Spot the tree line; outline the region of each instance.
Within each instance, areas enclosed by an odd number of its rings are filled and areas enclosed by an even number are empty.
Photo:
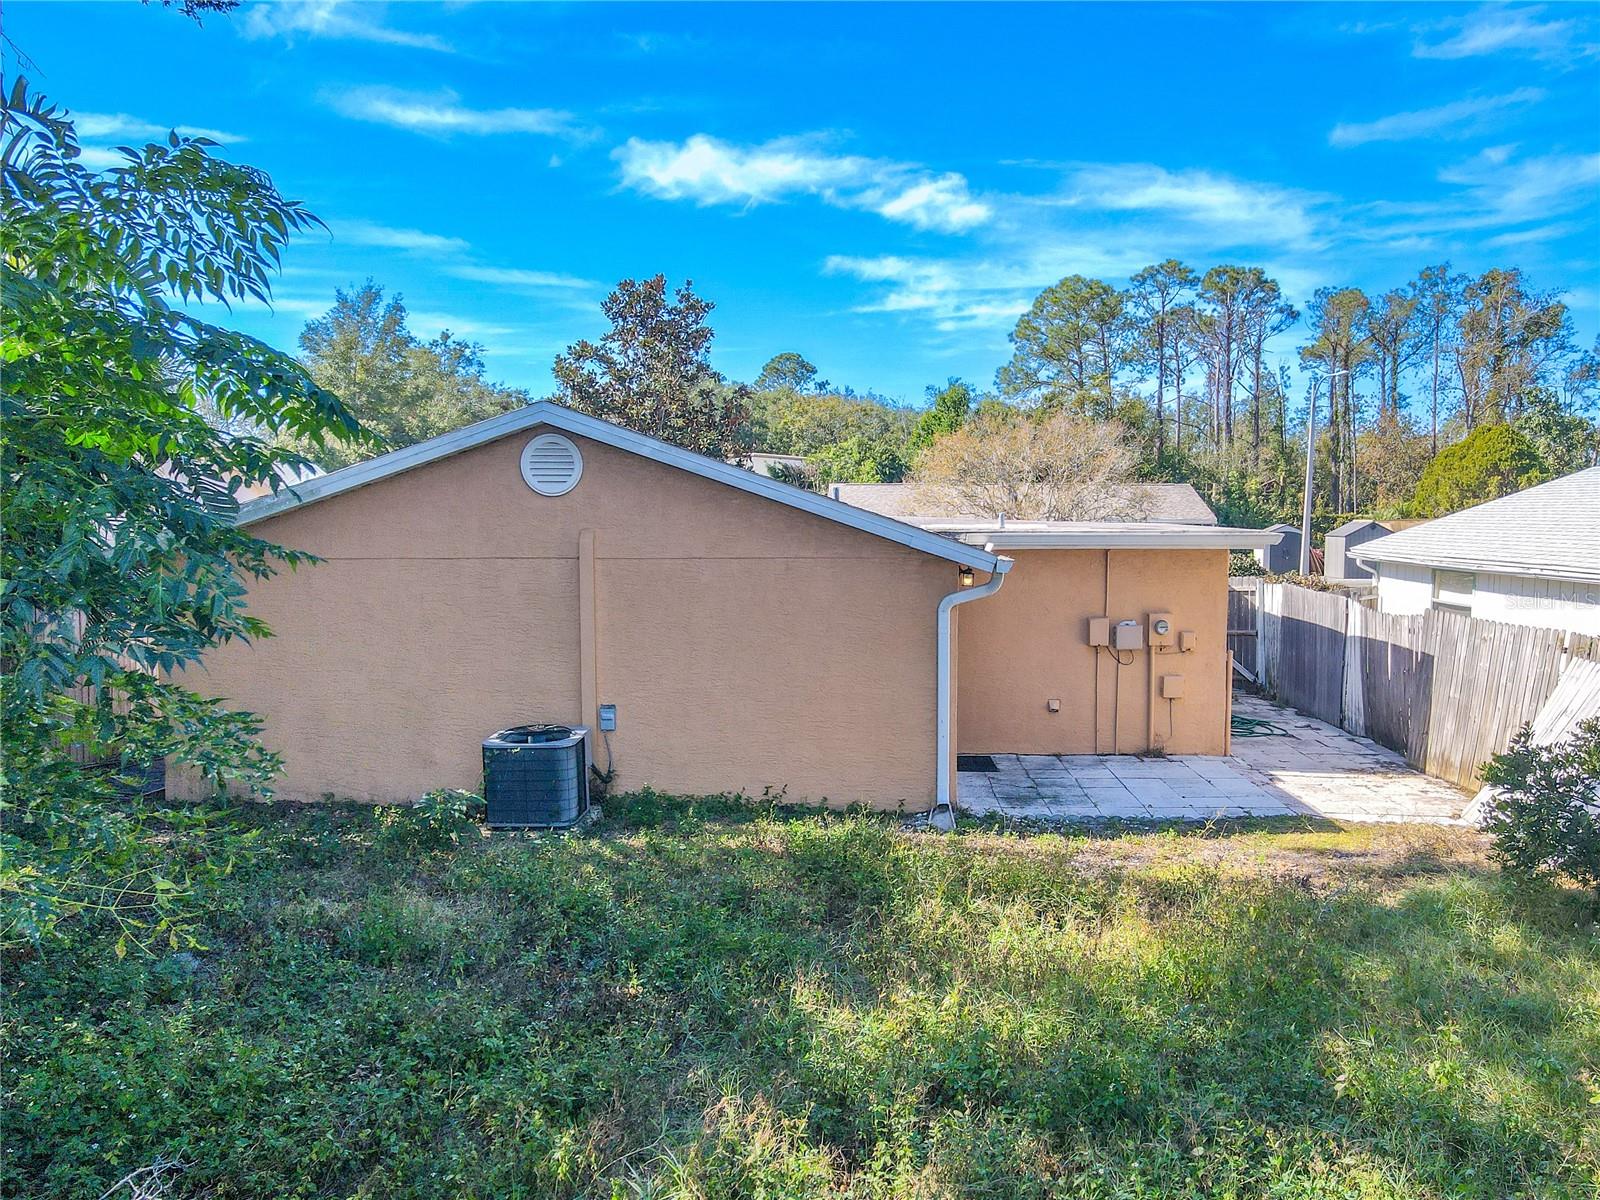
[[[1579,351],[1566,305],[1509,267],[1469,277],[1443,265],[1425,267],[1410,282],[1374,296],[1352,286],[1321,289],[1301,314],[1263,268],[1225,265],[1198,271],[1172,258],[1135,272],[1125,287],[1073,274],[1041,292],[1011,331],[1012,354],[987,391],[955,377],[928,387],[920,409],[832,383],[798,351],[777,353],[749,383],[727,379],[710,365],[712,303],[686,283],[671,291],[663,277],[623,281],[600,306],[608,328],[596,340],[578,340],[555,360],[556,400],[717,457],[736,458],[754,451],[800,456],[808,464],[791,481],[820,489],[830,482],[898,481],[912,476],[932,444],[984,413],[987,425],[1065,414],[1114,429],[1140,479],[1193,482],[1226,520],[1255,524],[1295,515],[1300,505],[1306,404],[1317,399],[1317,506],[1327,519],[1346,513],[1434,515],[1442,504],[1481,499],[1584,466],[1596,458],[1596,430],[1588,416],[1600,385],[1600,349]],[[334,307],[301,334],[302,360],[318,383],[344,398],[366,427],[389,444],[404,444],[527,402],[528,393],[487,383],[480,348],[445,334],[424,343],[406,329],[404,303],[370,282],[337,296]],[[371,452],[352,445],[323,452],[329,468]],[[1441,460],[1441,451],[1475,437],[1468,450]],[[1297,397],[1289,357],[1301,367]]]
[[[1170,259],[1135,273],[1126,289],[1074,274],[1045,290],[1019,320],[1011,338],[1013,354],[996,379],[1004,398],[1033,409],[1063,408],[1127,424],[1149,475],[1201,483],[1214,501],[1261,516],[1286,514],[1298,506],[1304,427],[1291,397],[1291,371],[1271,354],[1295,331],[1303,402],[1318,397],[1321,502],[1330,512],[1404,507],[1440,448],[1487,426],[1511,424],[1535,445],[1553,474],[1578,468],[1595,456],[1594,428],[1584,415],[1595,399],[1600,355],[1576,348],[1568,310],[1556,295],[1535,290],[1517,268],[1494,269],[1474,278],[1442,265],[1426,267],[1410,282],[1374,296],[1354,287],[1321,288],[1302,315],[1261,268],[1224,265],[1199,272]]]

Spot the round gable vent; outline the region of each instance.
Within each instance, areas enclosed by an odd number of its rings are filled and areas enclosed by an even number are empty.
[[[545,496],[561,496],[577,485],[582,473],[582,459],[576,445],[566,437],[555,433],[545,433],[534,437],[526,446],[521,457],[521,473],[527,485],[538,494]]]

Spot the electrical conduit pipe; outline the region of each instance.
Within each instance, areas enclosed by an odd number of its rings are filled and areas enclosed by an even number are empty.
[[[962,588],[943,597],[939,603],[937,617],[937,737],[936,802],[929,815],[930,826],[941,831],[952,831],[955,825],[954,790],[951,736],[951,699],[953,667],[951,661],[951,615],[955,606],[991,596],[1001,588],[1006,574],[1014,564],[1012,559],[999,556],[992,576],[983,585]]]

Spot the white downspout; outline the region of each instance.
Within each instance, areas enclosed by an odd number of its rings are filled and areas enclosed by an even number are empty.
[[[1013,567],[1013,560],[1000,556],[990,580],[979,586],[962,588],[943,597],[938,605],[937,626],[937,727],[936,802],[929,815],[930,826],[943,831],[953,830],[955,824],[951,750],[951,614],[955,606],[991,596],[1002,587],[1006,573]]]

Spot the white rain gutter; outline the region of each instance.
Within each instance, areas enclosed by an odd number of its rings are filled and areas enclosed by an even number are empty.
[[[989,580],[982,585],[962,588],[943,597],[939,603],[937,617],[937,635],[936,802],[929,815],[930,826],[943,831],[953,830],[955,825],[954,794],[952,775],[951,716],[952,669],[951,656],[951,614],[956,606],[988,597],[1000,590],[1006,575],[1014,564],[1011,558],[999,557]]]

